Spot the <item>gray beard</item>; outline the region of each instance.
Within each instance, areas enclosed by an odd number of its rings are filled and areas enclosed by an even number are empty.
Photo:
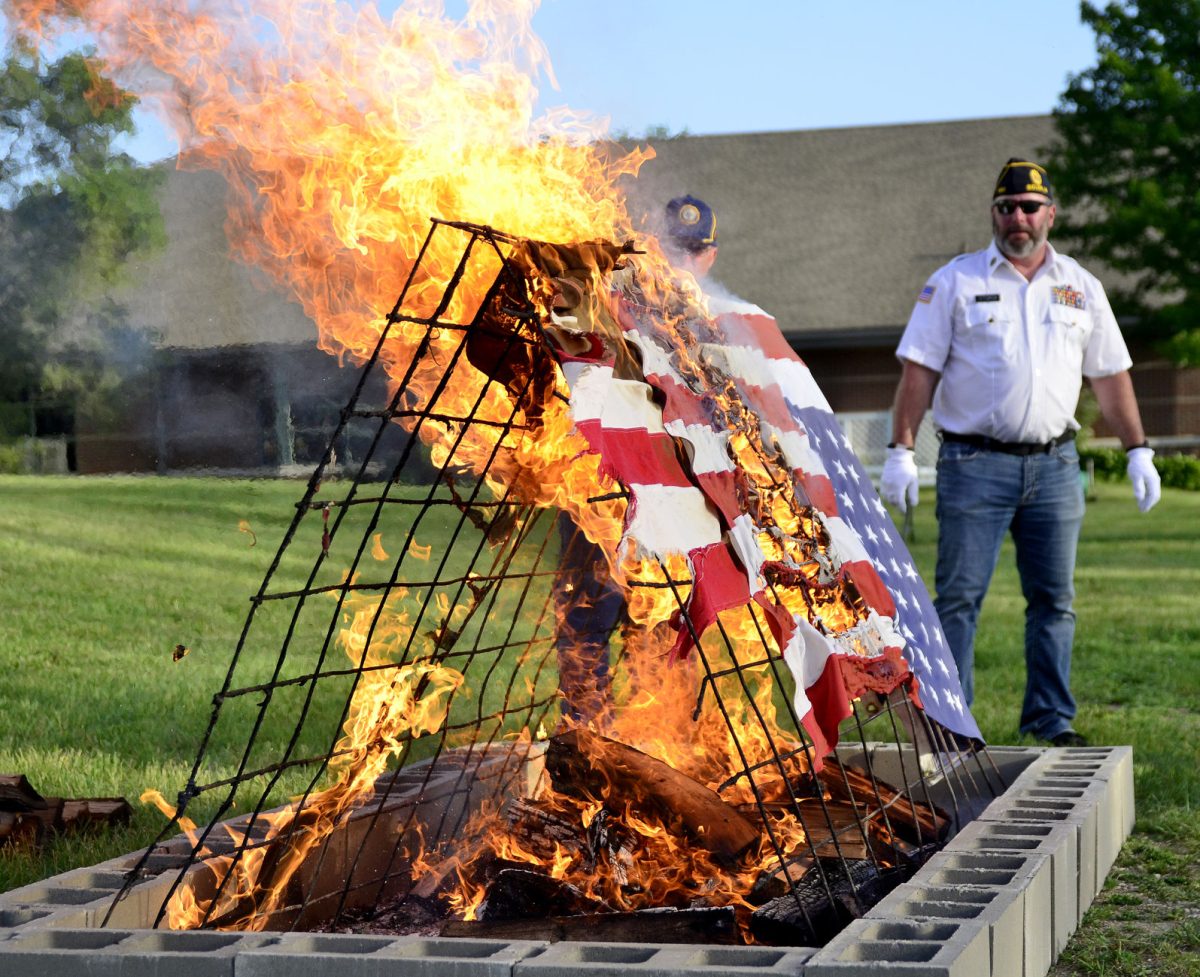
[[[1030,256],[1047,241],[1048,234],[1030,234],[1024,243],[1020,245],[1011,244],[1000,233],[994,233],[994,238],[999,250],[1008,257],[1022,259]]]

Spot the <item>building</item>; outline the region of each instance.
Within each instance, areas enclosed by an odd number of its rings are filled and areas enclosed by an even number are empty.
[[[893,352],[916,295],[931,272],[956,254],[983,247],[989,239],[990,184],[1003,160],[1015,155],[1044,156],[1055,135],[1049,115],[937,123],[673,138],[654,144],[657,155],[628,188],[634,219],[650,221],[669,197],[690,191],[711,203],[719,216],[720,257],[714,278],[772,313],[840,415],[879,415],[888,409],[900,371]],[[224,234],[224,190],[221,178],[209,173],[171,172],[161,198],[171,245],[140,268],[139,284],[122,296],[132,325],[150,331],[156,358],[124,423],[107,428],[79,419],[76,454],[79,471],[180,470],[286,472],[313,466],[356,377],[316,348],[316,329],[299,308],[230,257]],[[1134,379],[1149,434],[1157,439],[1200,434],[1200,371],[1176,369],[1146,349],[1134,348]],[[353,461],[352,436],[342,448],[343,460]]]

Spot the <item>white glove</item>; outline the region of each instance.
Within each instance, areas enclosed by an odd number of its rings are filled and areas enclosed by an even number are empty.
[[[1131,449],[1127,455],[1127,473],[1133,487],[1133,495],[1140,511],[1147,512],[1158,502],[1161,496],[1161,478],[1153,464],[1154,450],[1144,446]]]
[[[898,445],[889,448],[882,472],[880,493],[884,501],[904,512],[911,506],[915,507],[918,503],[918,472],[914,452],[910,449]]]

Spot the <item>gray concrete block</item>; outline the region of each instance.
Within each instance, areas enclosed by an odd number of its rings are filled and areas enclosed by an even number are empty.
[[[241,950],[275,938],[265,934],[234,934],[205,932],[136,931],[105,929],[47,929],[16,934],[11,940],[0,942],[0,974],[28,977],[177,977],[233,977],[235,957]]]
[[[1023,958],[1010,954],[1000,955],[998,948],[1024,945],[1025,889],[1012,886],[947,886],[921,885],[896,890],[865,915],[867,919],[929,919],[970,922],[989,932],[990,973],[995,977],[1023,977]]]
[[[12,929],[45,920],[50,914],[52,910],[21,906],[17,906],[12,908],[0,906],[0,930]]]
[[[356,936],[350,935],[285,933],[268,945],[249,949],[237,955],[233,977],[326,977],[335,973],[339,977],[381,977],[386,973],[376,955],[395,940],[389,936]]]
[[[815,951],[811,948],[792,948],[701,946],[657,944],[608,944],[577,942],[561,942],[550,945],[542,952],[518,962],[513,971],[514,977],[639,977],[690,977],[707,974],[719,977],[766,977],[807,973],[806,964]]]
[[[282,934],[269,945],[249,949],[237,955],[234,971],[235,977],[328,977],[331,973],[341,977],[509,977],[516,962],[543,949],[547,944],[531,941],[500,941],[433,939],[405,937],[288,933]]]
[[[1076,884],[1054,884],[1054,860],[1049,853],[1017,854],[981,851],[977,852],[942,852],[934,856],[922,870],[920,877],[935,885],[1007,884],[1027,890],[1026,910],[1040,911],[1044,906],[1044,895],[1047,890],[1052,901],[1050,923],[1053,935],[1051,941],[1055,958],[1061,953],[1078,923],[1078,893]],[[1045,928],[1047,916],[1033,916],[1030,923]]]
[[[1055,947],[1062,947],[1078,925],[1080,914],[1080,827],[1078,823],[1046,824],[993,822],[980,820],[969,825],[947,845],[946,852],[992,852],[1049,856],[1051,863],[1050,887],[1046,891],[1045,917],[1036,915],[1030,918],[1044,927],[1044,919],[1051,919],[1049,942],[1053,953]]]
[[[860,919],[853,922],[824,948],[816,952],[805,968],[804,977],[878,977],[889,974],[929,977],[975,977],[992,974],[990,928],[984,923],[972,922]]]

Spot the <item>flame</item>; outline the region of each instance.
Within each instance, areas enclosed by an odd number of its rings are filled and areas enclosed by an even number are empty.
[[[285,286],[316,324],[321,348],[351,363],[367,360],[387,328],[380,364],[414,403],[438,409],[419,427],[434,466],[482,472],[495,498],[562,510],[609,556],[613,578],[626,587],[631,625],[619,638],[623,654],[614,679],[615,707],[601,717],[607,734],[661,759],[736,804],[789,793],[788,781],[807,765],[802,743],[778,721],[771,661],[781,653],[755,604],[722,612],[719,623],[730,644],[704,643],[711,674],[701,676],[694,658],[665,672],[674,632],[668,623],[691,592],[691,572],[683,554],[649,555],[624,536],[629,502],[574,426],[561,370],[523,399],[460,354],[461,335],[384,315],[404,289],[403,317],[461,323],[472,320],[506,260],[519,265],[548,336],[567,345],[589,334],[619,334],[611,297],[624,270],[612,251],[580,245],[583,266],[556,274],[534,250],[505,238],[476,248],[459,267],[468,230],[441,226],[417,264],[432,217],[495,226],[518,240],[549,242],[621,241],[633,230],[618,183],[653,155],[649,150],[625,152],[604,141],[602,124],[564,109],[534,117],[537,79],[550,71],[547,53],[530,28],[536,0],[471,0],[461,21],[449,18],[438,0],[413,0],[386,20],[375,7],[309,0],[269,0],[241,6],[209,0],[7,0],[23,31],[42,37],[81,27],[94,36],[106,73],[165,117],[179,137],[181,168],[214,168],[231,188],[227,231],[235,252]],[[326,789],[265,818],[266,836],[252,845],[234,832],[238,853],[208,862],[226,882],[215,896],[181,885],[169,906],[169,925],[262,929],[307,853],[329,835],[415,738],[441,730],[466,678],[444,662],[447,641],[476,608],[414,585],[377,596],[344,592],[338,641],[359,676]],[[449,901],[464,918],[475,918],[486,892],[473,870],[485,856],[534,863],[615,908],[631,909],[703,898],[743,906],[752,880],[805,840],[796,822],[771,823],[777,840],[730,867],[634,807],[544,794],[538,800],[584,833],[601,830],[601,813],[619,827],[600,857],[555,844],[548,850],[527,849],[498,810],[482,811],[451,851],[427,851],[421,838],[411,855],[416,872],[437,862],[453,864],[459,882]],[[671,269],[651,239],[637,283],[645,300],[661,305],[672,360],[686,381],[710,392],[730,431],[729,450],[743,477],[739,488],[765,557],[789,571],[771,590],[786,610],[829,630],[849,628],[864,617],[860,599],[831,573],[828,536],[791,479],[778,477],[782,459],[730,380],[708,366],[687,326],[707,305],[694,279]],[[433,548],[412,539],[403,556],[429,562]],[[732,661],[738,647],[759,648],[763,662]],[[754,785],[729,773],[761,765]],[[434,630],[422,617],[430,605],[442,619]],[[377,533],[370,555],[388,559]],[[145,797],[173,816],[160,794]],[[325,506],[323,549],[331,545]],[[494,422],[463,425],[451,417]]]

